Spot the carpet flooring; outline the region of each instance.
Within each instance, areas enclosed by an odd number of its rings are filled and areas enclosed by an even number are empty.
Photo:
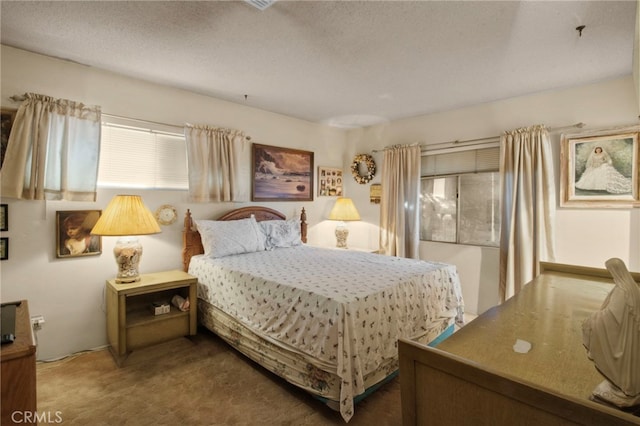
[[[218,337],[204,329],[199,329],[198,334],[191,339],[183,338],[133,352],[119,369],[107,349],[81,353],[58,361],[37,364],[37,396],[39,413],[48,412],[53,419],[57,411],[63,425],[195,425],[289,425],[294,426],[345,425],[340,414],[254,363],[234,350]],[[401,425],[400,385],[398,376],[358,404],[349,425]]]

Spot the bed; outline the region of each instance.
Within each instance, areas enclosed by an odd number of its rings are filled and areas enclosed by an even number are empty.
[[[255,206],[234,210],[214,221],[193,219],[188,210],[183,235],[183,260],[185,270],[198,278],[198,316],[200,324],[217,334],[236,349],[272,372],[310,393],[340,412],[346,422],[354,415],[354,404],[398,373],[398,339],[403,338],[432,345],[452,333],[454,324],[463,322],[463,303],[459,279],[455,266],[354,251],[313,247],[306,244],[306,216],[303,208],[300,219],[288,219],[279,212],[268,208]],[[257,232],[256,243],[252,242]]]
[[[612,275],[605,269],[542,262],[542,273],[510,299],[482,314],[436,348],[401,339],[399,347],[403,422],[405,426],[425,424],[426,419],[433,424],[454,425],[570,425],[609,426],[640,425],[640,409],[633,414],[593,400],[591,395],[595,387],[604,379],[588,356],[583,344],[582,323],[594,312],[599,310],[613,286]],[[531,349],[525,353],[517,353],[513,347],[518,339],[531,343]],[[633,274],[636,281],[640,282],[640,274]]]

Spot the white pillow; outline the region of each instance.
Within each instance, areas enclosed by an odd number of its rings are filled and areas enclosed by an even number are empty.
[[[251,218],[227,221],[196,220],[195,222],[201,237],[205,255],[209,257],[216,258],[236,254],[248,253],[265,250],[265,237],[254,217]]]
[[[297,219],[291,219],[287,220],[271,220],[258,222],[264,232],[266,249],[269,250],[280,247],[290,247],[297,246],[302,244],[301,238],[300,223]]]

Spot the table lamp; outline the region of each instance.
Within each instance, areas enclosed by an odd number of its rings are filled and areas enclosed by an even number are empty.
[[[141,197],[136,195],[116,195],[110,202],[92,229],[91,234],[103,236],[118,236],[114,249],[115,260],[118,266],[118,274],[116,278],[116,283],[128,283],[135,282],[140,280],[138,268],[143,249],[136,236],[160,233],[161,229],[154,216],[143,203]]]
[[[347,247],[348,228],[344,222],[347,221],[355,221],[360,220],[360,216],[355,206],[350,198],[338,198],[329,215],[330,220],[340,221],[336,227],[335,232],[337,243],[336,247],[346,249]]]

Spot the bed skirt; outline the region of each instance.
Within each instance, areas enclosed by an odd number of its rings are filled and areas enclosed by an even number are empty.
[[[291,347],[287,347],[278,342],[266,340],[227,314],[205,301],[198,299],[198,315],[199,323],[216,334],[241,353],[273,373],[316,397],[333,409],[339,411],[340,391],[341,378],[337,374],[337,364],[331,364],[308,355]],[[366,391],[354,398],[354,402],[358,402],[380,386],[397,375],[399,367],[398,357],[384,361],[376,370],[364,374],[364,379]],[[450,335],[454,328],[454,319],[452,318],[430,328],[425,334],[413,340],[426,344],[435,344]]]

